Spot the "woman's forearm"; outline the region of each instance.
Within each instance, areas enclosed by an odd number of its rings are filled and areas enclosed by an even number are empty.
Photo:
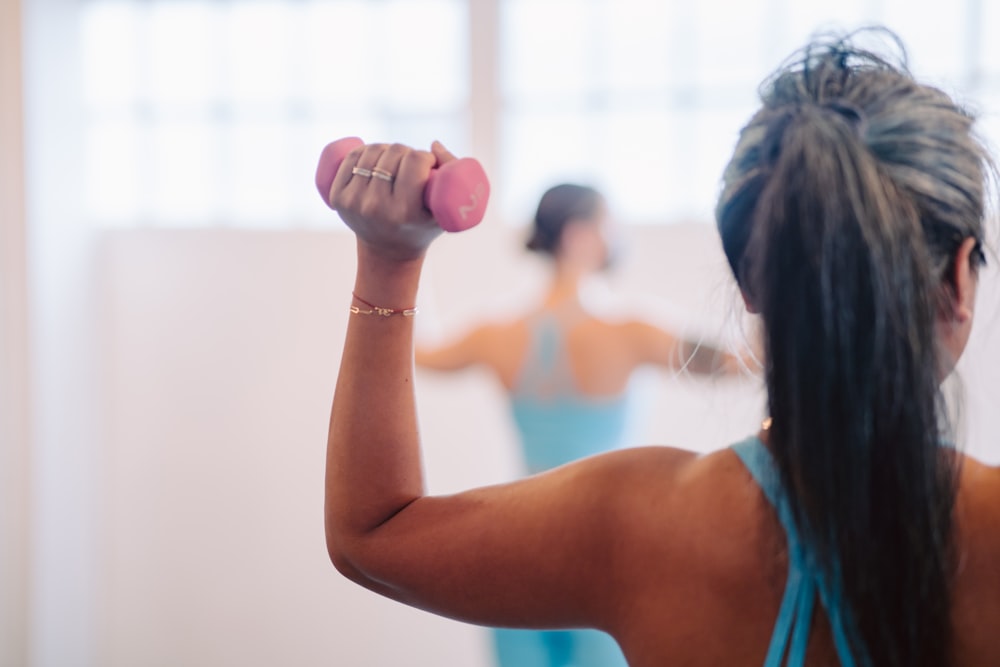
[[[325,516],[328,548],[334,560],[350,558],[350,552],[360,538],[379,526],[424,493],[413,387],[413,317],[396,314],[388,317],[352,313],[349,318],[345,345],[331,413],[327,458]],[[423,258],[403,262],[381,258],[359,243],[355,294],[369,303],[398,310],[413,307]]]

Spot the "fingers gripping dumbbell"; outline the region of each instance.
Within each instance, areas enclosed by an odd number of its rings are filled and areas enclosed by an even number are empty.
[[[424,189],[424,203],[442,229],[449,232],[463,231],[477,225],[483,218],[489,195],[489,183],[484,170],[477,160],[470,158],[460,158],[432,170]],[[354,149],[364,145],[363,141],[356,137],[348,137],[330,143],[322,151],[316,173],[316,185],[321,195],[329,206],[330,190],[339,168],[348,154]]]

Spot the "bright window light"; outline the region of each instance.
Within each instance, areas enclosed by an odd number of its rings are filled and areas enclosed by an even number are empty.
[[[468,149],[468,7],[459,0],[307,1],[251,0],[229,3],[205,0],[96,0],[81,5],[81,63],[86,113],[87,204],[89,217],[101,224],[175,226],[235,225],[272,227],[329,224],[330,216],[311,186],[319,150],[330,140],[355,133],[370,141],[399,141],[424,146],[438,138],[464,154]]]
[[[711,221],[721,175],[740,130],[757,106],[756,87],[785,57],[819,31],[842,31],[872,24],[886,24],[898,33],[909,51],[913,72],[965,100],[995,100],[1000,86],[1000,48],[983,25],[1000,25],[1000,2],[956,1],[942,14],[938,0],[701,0],[689,3],[648,0],[500,0],[502,92],[499,206],[514,219],[524,218],[527,198],[532,201],[551,184],[576,176],[606,190],[624,219],[642,224],[690,220]],[[998,124],[986,113],[983,132],[995,136]]]
[[[86,207],[92,220],[110,225],[295,227],[329,223],[330,215],[313,191],[312,174],[319,151],[326,142],[345,135],[424,146],[439,138],[460,155],[472,151],[472,135],[492,146],[493,214],[513,223],[527,220],[541,192],[557,181],[574,180],[595,184],[610,196],[622,221],[653,224],[687,220],[711,221],[720,178],[739,131],[756,106],[756,86],[787,55],[821,29],[843,30],[876,23],[891,26],[908,47],[914,72],[967,102],[983,116],[981,131],[996,148],[1000,144],[1000,44],[987,27],[1000,25],[1000,1],[956,0],[942,13],[939,0],[452,0],[89,0],[81,2],[80,62],[85,106]],[[472,33],[497,45],[495,71],[473,56]],[[472,27],[473,2],[495,8],[498,21]]]

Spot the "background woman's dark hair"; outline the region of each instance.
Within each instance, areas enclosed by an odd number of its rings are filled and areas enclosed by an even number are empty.
[[[592,219],[597,213],[603,199],[600,193],[592,187],[573,184],[559,184],[546,191],[540,201],[533,222],[532,234],[526,244],[527,249],[546,254],[555,255],[565,226],[569,221]]]
[[[771,445],[800,527],[815,549],[826,575],[840,580],[853,618],[849,638],[857,664],[885,666],[942,666],[950,662],[953,515],[958,459],[941,446],[945,421],[939,387],[940,361],[934,322],[949,294],[957,248],[966,238],[983,239],[984,191],[989,159],[972,132],[973,119],[943,92],[915,82],[904,66],[851,46],[851,38],[813,44],[794,64],[784,67],[761,88],[763,106],[744,129],[726,173],[716,215],[724,249],[737,281],[764,321]],[[978,245],[972,268],[984,259]]]

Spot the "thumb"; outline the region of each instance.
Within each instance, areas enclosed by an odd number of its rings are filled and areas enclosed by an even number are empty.
[[[458,158],[456,157],[438,141],[434,141],[431,146],[431,151],[436,159],[435,168],[439,167]]]

